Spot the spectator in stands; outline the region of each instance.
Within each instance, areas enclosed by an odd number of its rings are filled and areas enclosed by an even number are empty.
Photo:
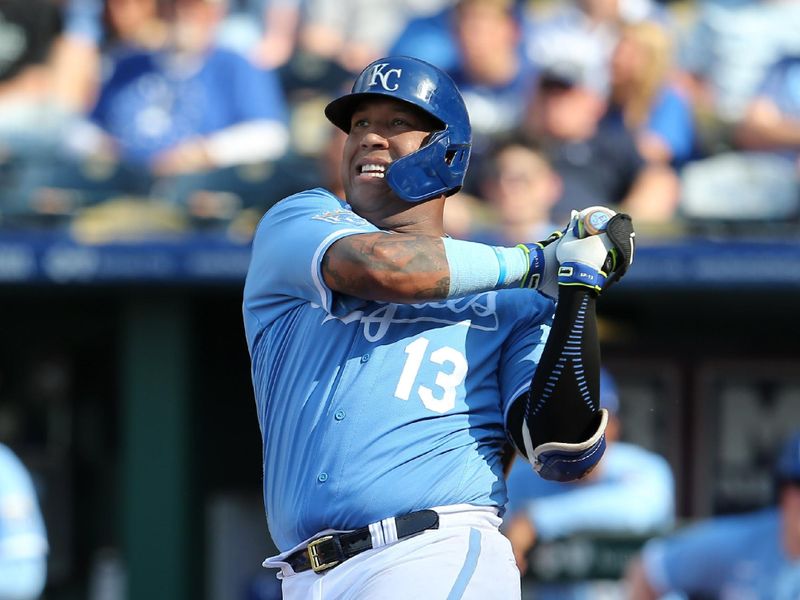
[[[64,28],[54,47],[53,55],[54,69],[54,96],[60,99],[71,112],[79,115],[88,111],[95,100],[100,78],[101,66],[101,55],[99,49],[105,38],[104,15],[104,0],[63,0],[62,7]]]
[[[48,545],[45,528],[36,492],[29,471],[10,448],[0,443],[0,598],[12,600],[33,600],[39,597],[45,587],[47,572],[47,561]]]
[[[391,48],[391,54],[411,55],[436,65],[449,73],[459,86],[469,109],[474,133],[485,136],[506,133],[514,129],[519,123],[527,97],[530,93],[535,70],[525,51],[524,36],[527,20],[527,12],[521,0],[456,0],[454,4],[435,14],[411,20]]]
[[[104,7],[104,33],[101,48],[104,53],[113,53],[114,57],[126,52],[133,52],[139,50],[157,50],[165,46],[168,42],[169,31],[164,12],[163,3],[158,0],[105,0]]]
[[[742,514],[711,518],[680,530],[670,536],[654,539],[647,543],[638,559],[631,563],[628,574],[629,591],[631,600],[653,600],[669,593],[681,593],[697,597],[710,597],[726,600],[749,598],[776,600],[794,600],[800,596],[800,432],[795,432],[785,442],[776,464],[777,506]]]
[[[13,160],[17,157],[50,150],[57,142],[63,123],[65,111],[54,96],[53,79],[53,47],[61,32],[61,19],[57,6],[48,0],[6,0],[0,4],[0,89],[0,163]]]
[[[98,72],[96,53],[72,52],[69,18],[64,25],[60,7],[50,0],[8,0],[0,3],[0,186],[7,190],[0,205],[0,215],[7,225],[20,213],[52,212],[53,207],[51,202],[41,202],[26,192],[29,180],[38,180],[36,174],[59,158],[73,124],[87,107],[93,73]],[[71,0],[76,3],[95,0]]]
[[[694,120],[693,110],[687,98],[671,81],[673,56],[671,38],[664,26],[653,21],[642,21],[624,26],[611,59],[610,105],[603,121],[604,125],[627,128],[635,135],[640,153],[648,162],[669,163],[680,166],[691,158],[694,147]]]
[[[231,0],[226,17],[221,24],[217,37],[221,46],[240,51],[258,66],[265,69],[277,69],[288,61],[294,52],[297,39],[297,33],[299,26],[302,0]]]
[[[277,159],[285,153],[288,141],[284,101],[278,80],[272,72],[264,72],[236,53],[216,47],[214,41],[217,26],[225,11],[219,0],[176,0],[173,14],[169,20],[170,44],[163,49],[129,54],[119,59],[101,89],[99,99],[91,114],[92,122],[101,129],[93,147],[94,153],[112,156],[154,178],[158,186],[155,193],[188,205],[191,214],[200,217],[228,212],[230,195],[216,196],[202,191],[234,191],[242,184],[236,174],[235,167]],[[215,206],[215,200],[224,200],[224,206]]]
[[[514,0],[458,0],[453,15],[453,26],[459,54],[459,65],[450,72],[461,92],[469,112],[473,133],[473,160],[477,160],[486,149],[492,137],[508,134],[518,129],[521,124],[526,104],[533,91],[535,79],[532,66],[525,57],[521,42],[522,15]]]
[[[800,89],[800,51],[796,54],[783,57],[769,68],[765,78],[755,96],[748,104],[743,118],[738,124],[736,139],[740,148],[763,151],[773,152],[794,162],[800,167]]]
[[[90,109],[96,100],[103,69],[103,60],[106,55],[115,56],[119,53],[132,48],[153,49],[164,45],[167,32],[161,13],[162,3],[158,0],[63,0],[61,7],[63,22],[63,29],[53,46],[52,94],[71,115],[81,116]],[[64,137],[71,137],[69,131]]]
[[[747,103],[743,116],[732,128],[733,150],[718,153],[691,164],[683,175],[683,193],[681,208],[684,215],[691,218],[736,221],[770,220],[779,222],[797,217],[800,212],[800,84],[800,52],[780,59],[768,69],[764,80],[751,100]]]
[[[684,87],[690,94],[691,101],[696,110],[704,151],[707,155],[732,148],[731,127],[742,118],[748,104],[763,78],[768,67],[783,55],[800,52],[800,3],[795,0],[742,0],[734,2],[717,0],[705,0],[697,4],[697,14],[680,46],[680,68]]]
[[[555,8],[550,12],[540,10],[534,12],[534,18],[526,33],[528,55],[534,63],[546,66],[556,60],[591,61],[590,68],[598,74],[607,74],[612,53],[619,37],[619,30],[622,25],[647,19],[667,21],[666,13],[657,3],[650,0],[569,0],[548,5]]]
[[[299,35],[299,45],[303,50],[339,63],[352,73],[356,73],[373,60],[386,55],[388,50],[409,21],[417,16],[434,14],[453,0],[339,0],[335,2],[328,0],[305,0]]]
[[[519,139],[512,138],[502,141],[493,146],[482,169],[479,182],[481,203],[477,206],[471,229],[463,234],[469,239],[493,245],[512,245],[519,239],[542,240],[559,228],[551,218],[551,211],[560,194],[562,184],[560,178],[554,171],[542,150]]]
[[[678,178],[669,165],[646,163],[640,154],[633,136],[625,129],[601,127],[601,119],[607,108],[607,92],[604,74],[597,72],[591,62],[577,62],[567,59],[554,62],[543,68],[539,78],[537,91],[528,108],[524,130],[526,137],[541,144],[563,182],[562,196],[554,209],[553,220],[561,222],[571,206],[613,205],[628,213],[640,223],[665,223],[673,217],[678,198]]]
[[[511,543],[522,575],[528,570],[528,557],[535,544],[577,536],[627,536],[638,538],[663,533],[674,524],[674,482],[670,466],[663,457],[643,448],[620,440],[619,398],[616,384],[608,370],[602,370],[600,383],[601,405],[609,410],[610,418],[606,434],[607,444],[606,454],[596,469],[581,481],[567,484],[543,480],[528,465],[516,460],[508,477],[509,508],[505,520],[505,532]],[[601,588],[606,594],[612,586],[616,592],[613,597],[621,597],[621,583],[579,581],[574,583],[541,583],[531,586],[523,584],[523,599],[532,594],[538,600],[590,600],[602,597]]]
[[[72,153],[83,149],[85,116],[97,98],[104,61],[109,68],[124,53],[142,49],[151,50],[165,44],[167,30],[160,13],[158,0],[66,0],[61,9],[62,27],[52,41],[49,58],[40,69],[45,102],[25,101],[28,119],[11,111],[2,111],[17,129],[24,132],[23,140],[28,140],[28,148],[13,170],[13,178],[6,182],[9,190],[4,209],[7,224],[54,221],[60,222],[71,217],[81,202],[81,195],[60,185],[76,183],[78,188],[87,180],[72,166]]]
[[[454,5],[449,5],[432,15],[423,15],[410,19],[393,43],[390,47],[388,55],[399,55],[412,56],[433,64],[447,72],[453,71],[459,64],[459,52],[452,25],[453,21]]]

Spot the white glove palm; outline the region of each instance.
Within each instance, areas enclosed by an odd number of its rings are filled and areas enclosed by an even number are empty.
[[[599,293],[605,284],[609,269],[614,263],[612,252],[615,246],[604,229],[610,217],[617,213],[603,207],[591,207],[579,212],[572,211],[571,220],[562,239],[557,243],[556,256],[559,265],[558,274],[558,285],[587,287]],[[604,217],[598,224],[597,219],[591,219],[600,231],[593,234],[586,230],[585,223],[593,212],[596,216],[599,210]]]
[[[519,245],[527,254],[530,266],[521,283],[522,287],[532,287],[552,298],[557,298],[559,285],[586,287],[598,292],[623,275],[633,261],[633,239],[635,235],[629,217],[602,206],[595,206],[579,211],[572,211],[570,220],[565,230],[555,232],[543,242]],[[614,275],[607,285],[607,277],[613,271]]]

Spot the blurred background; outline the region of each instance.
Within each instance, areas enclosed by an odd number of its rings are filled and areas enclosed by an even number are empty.
[[[52,600],[261,600],[281,597],[274,574],[259,565],[272,550],[261,501],[261,454],[241,318],[241,292],[253,228],[270,205],[301,188],[323,186],[342,194],[336,169],[343,138],[324,118],[322,110],[369,61],[389,53],[416,55],[447,70],[464,90],[476,141],[467,185],[447,206],[450,235],[499,245],[545,238],[573,208],[605,203],[630,213],[637,224],[637,256],[627,279],[599,302],[604,363],[619,384],[622,438],[664,456],[674,474],[677,523],[764,506],[773,500],[772,458],[779,441],[800,423],[800,212],[800,2],[792,0],[574,0],[1,0],[0,17],[0,441],[12,449],[30,472],[44,519],[49,550],[43,599]],[[565,539],[537,549],[541,554],[526,579],[620,578],[627,559],[646,537],[607,541],[589,538],[577,546]]]

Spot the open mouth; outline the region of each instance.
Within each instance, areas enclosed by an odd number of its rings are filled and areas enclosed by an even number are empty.
[[[360,175],[361,175],[373,178],[384,178],[386,169],[386,165],[369,163],[367,164],[361,165],[358,169]]]

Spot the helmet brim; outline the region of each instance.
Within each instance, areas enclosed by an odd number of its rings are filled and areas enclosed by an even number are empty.
[[[438,125],[438,129],[442,130],[446,128],[446,124],[437,117],[419,105],[388,93],[370,92],[361,92],[345,95],[333,100],[326,106],[324,112],[329,121],[337,127],[346,133],[350,134],[352,115],[365,101],[372,99],[390,99],[410,106],[426,115],[430,118]]]

